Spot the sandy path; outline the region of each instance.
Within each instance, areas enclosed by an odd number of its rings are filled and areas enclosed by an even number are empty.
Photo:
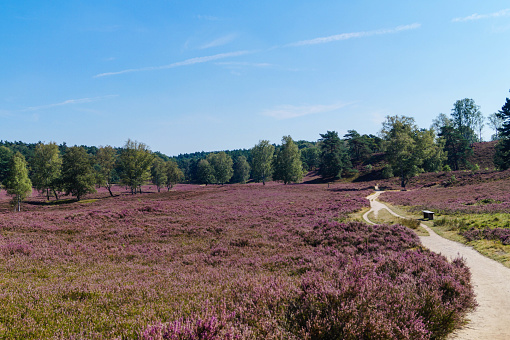
[[[468,246],[442,238],[429,228],[423,224],[421,225],[429,232],[430,236],[420,236],[422,244],[434,252],[442,254],[450,259],[460,256],[464,258],[472,273],[472,283],[474,287],[477,301],[479,305],[477,309],[468,315],[469,323],[462,329],[453,334],[449,339],[478,339],[510,339],[510,270],[499,263],[482,255]],[[399,217],[384,204],[376,200],[382,192],[377,192],[367,197],[370,201],[371,210],[362,217],[369,223],[373,224],[368,218],[368,214],[373,210],[375,214],[382,209],[386,209],[392,214]]]

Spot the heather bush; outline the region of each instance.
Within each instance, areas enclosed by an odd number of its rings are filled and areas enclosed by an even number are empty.
[[[489,240],[500,241],[504,245],[510,245],[510,229],[502,228],[493,228],[495,229],[487,228],[480,229],[476,228],[472,228],[468,230],[461,233],[461,235],[465,237],[468,241],[482,240],[483,239]]]
[[[18,214],[0,212],[0,270],[2,290],[0,297],[0,338],[26,339],[69,338],[214,339],[292,339],[313,338],[318,334],[336,334],[341,331],[345,336],[433,338],[451,330],[474,303],[467,270],[450,263],[443,257],[422,250],[417,236],[404,226],[368,226],[362,223],[340,223],[350,214],[368,206],[369,187],[360,184],[334,185],[267,185],[188,186],[178,185],[170,192],[126,196],[113,187],[114,198],[105,189],[90,197],[96,199],[87,203],[69,203],[57,205],[35,204]],[[322,317],[327,311],[334,322],[326,324]]]

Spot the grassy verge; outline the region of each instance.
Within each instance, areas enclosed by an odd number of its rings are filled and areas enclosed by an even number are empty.
[[[435,220],[434,226],[432,228],[436,233],[445,238],[471,246],[480,253],[492,259],[497,261],[510,268],[510,245],[505,245],[499,240],[493,240],[483,239],[470,241],[461,234],[473,228],[478,229],[510,228],[510,214],[496,213],[498,214],[470,214],[450,216],[444,215]]]
[[[460,214],[451,216],[447,215],[436,215],[434,221],[421,221],[442,237],[457,242],[471,246],[480,253],[510,268],[510,245],[504,245],[501,241],[485,239],[470,241],[463,236],[462,233],[472,228],[482,229],[485,228],[510,228],[510,214],[497,213],[495,214]],[[411,218],[421,218],[416,212],[411,211],[412,207],[392,206],[385,202],[386,205],[397,214]]]
[[[391,214],[385,209],[378,211],[377,217],[372,211],[368,216],[371,221],[375,223],[382,224],[398,224],[406,226],[410,228],[416,232],[418,236],[429,236],[429,233],[423,228],[419,225],[420,221],[410,218],[405,218],[405,219],[397,217]]]

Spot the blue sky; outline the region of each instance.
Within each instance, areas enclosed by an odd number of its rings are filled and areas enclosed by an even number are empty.
[[[212,151],[251,147],[263,138],[277,144],[285,134],[296,140],[316,140],[328,130],[335,130],[342,136],[349,130],[377,134],[386,115],[405,115],[415,117],[418,126],[428,128],[439,113],[449,114],[456,99],[473,98],[485,116],[501,109],[510,88],[510,5],[508,1],[433,0],[429,1],[303,1],[299,0],[265,1],[175,1],[165,0],[137,1],[75,1],[1,0],[0,8],[0,140],[75,144],[122,146],[128,138],[146,143],[153,150],[170,155],[198,151]],[[493,131],[487,127],[484,134],[487,140]]]

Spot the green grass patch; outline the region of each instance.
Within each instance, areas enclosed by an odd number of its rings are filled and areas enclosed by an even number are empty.
[[[380,224],[398,224],[403,225],[411,229],[416,232],[420,236],[429,236],[429,233],[425,229],[420,226],[420,221],[410,218],[400,218],[393,215],[387,210],[383,209],[378,212],[376,217],[375,212],[371,212],[368,216],[369,220],[375,223]]]
[[[481,229],[488,228],[510,228],[510,214],[500,213],[494,214],[477,214],[455,215],[451,216],[445,215],[435,220],[434,225],[432,229],[441,236],[454,241],[472,246],[476,250],[482,254],[501,263],[510,269],[510,245],[503,245],[500,241],[482,239],[469,242],[462,234],[464,232],[473,228]]]

